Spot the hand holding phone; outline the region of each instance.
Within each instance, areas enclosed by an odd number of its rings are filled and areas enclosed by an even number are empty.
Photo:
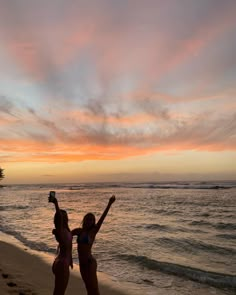
[[[56,196],[55,198],[56,192],[54,191],[50,191],[49,194],[48,201],[54,203],[56,198]]]
[[[112,194],[112,196],[109,200],[110,205],[111,204],[114,203],[116,199],[114,194],[113,196]]]

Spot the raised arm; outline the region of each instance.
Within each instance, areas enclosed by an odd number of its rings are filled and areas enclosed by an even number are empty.
[[[54,204],[57,216],[57,218],[58,222],[55,225],[56,229],[59,230],[62,228],[63,222],[63,218],[61,210],[60,210],[58,202],[55,196],[55,192],[50,192],[48,199],[48,201]]]
[[[113,195],[109,200],[108,204],[100,218],[96,225],[96,234],[99,231],[102,224],[111,206],[115,201],[115,195]]]

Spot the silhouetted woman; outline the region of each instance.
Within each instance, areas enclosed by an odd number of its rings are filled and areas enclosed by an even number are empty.
[[[84,216],[82,224],[82,228],[77,228],[72,231],[72,235],[77,235],[77,246],[78,254],[80,269],[81,276],[85,284],[88,295],[99,295],[99,292],[97,276],[97,264],[96,260],[92,255],[91,249],[95,239],[96,235],[98,232],[111,206],[115,201],[115,196],[113,195],[110,199],[107,206],[102,215],[96,224],[94,213],[88,213]]]
[[[53,263],[52,270],[55,276],[55,282],[53,295],[64,295],[68,284],[70,271],[69,272],[69,267],[73,268],[72,257],[72,235],[68,225],[68,219],[67,212],[59,208],[58,202],[55,196],[55,192],[50,192],[50,196],[49,196],[48,200],[54,204],[56,212],[54,216],[54,221],[55,229],[51,232],[54,234],[57,241],[59,243],[58,248],[58,254]]]

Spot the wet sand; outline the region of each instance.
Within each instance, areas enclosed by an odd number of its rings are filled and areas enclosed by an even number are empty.
[[[4,241],[0,241],[0,294],[3,295],[7,294],[30,295],[50,295],[53,293],[54,281],[54,277],[51,270],[51,265],[36,255],[29,249],[16,246]],[[75,269],[71,271],[70,279],[66,293],[66,295],[72,295],[77,294],[86,295],[86,291],[82,280],[79,273],[79,267],[75,264]],[[104,285],[100,285],[100,290],[101,294],[107,295],[111,294],[116,295],[124,295],[125,293]]]

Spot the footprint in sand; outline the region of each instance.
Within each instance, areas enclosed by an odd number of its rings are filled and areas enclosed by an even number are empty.
[[[9,287],[16,287],[17,285],[17,284],[11,281],[10,281],[6,283]],[[9,275],[5,273],[2,273],[2,277],[5,279],[8,279],[9,277]]]
[[[8,282],[7,285],[10,287],[16,287],[18,285],[12,282]]]
[[[19,286],[15,283],[11,281],[9,281],[5,284],[9,287],[14,289],[12,291],[15,293],[13,294],[24,295],[37,295],[37,293],[35,293],[28,289],[25,289]],[[2,278],[5,279],[9,279],[12,277],[8,275],[10,274],[4,273],[3,274],[1,268],[0,271],[2,274]]]

